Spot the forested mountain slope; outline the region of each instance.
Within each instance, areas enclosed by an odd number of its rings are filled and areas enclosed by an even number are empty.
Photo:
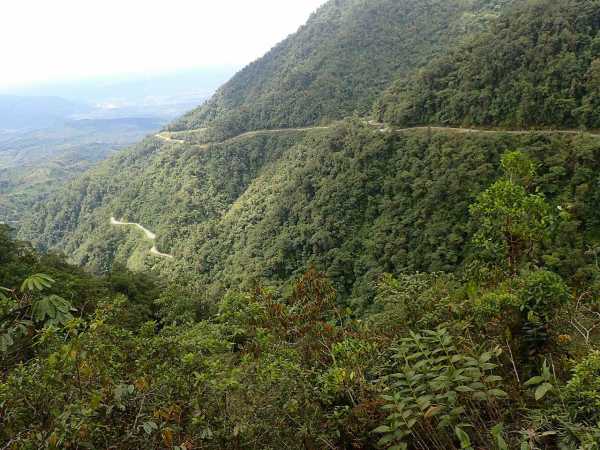
[[[384,125],[365,117],[346,118],[318,128],[291,129],[259,101],[244,122],[264,130],[239,134],[245,127],[222,128],[229,140],[206,143],[217,135],[188,130],[161,133],[108,160],[32,210],[19,233],[43,246],[63,250],[71,260],[104,274],[96,295],[74,289],[82,273],[68,267],[67,283],[47,286],[41,270],[54,270],[54,265],[23,264],[8,230],[0,225],[0,287],[0,368],[0,444],[8,448],[237,449],[457,450],[461,449],[598,450],[600,436],[600,134],[576,129],[595,125],[578,121],[586,104],[595,112],[594,63],[599,9],[597,0],[524,0],[498,11],[491,33],[465,34],[468,44],[458,44],[423,71],[401,77],[374,106]],[[333,0],[298,35],[314,29],[321,16],[323,39],[342,16],[328,17],[327,12],[345,12],[368,21],[371,5],[409,7],[416,13],[429,6],[472,8],[478,1],[403,2]],[[226,125],[230,114],[244,115],[245,94],[229,106],[217,100],[187,117],[178,128]],[[114,226],[110,223],[140,223],[146,235],[174,259],[152,255],[138,227]],[[246,81],[263,98],[259,86],[281,78],[266,69]],[[344,115],[369,102],[359,95]],[[141,279],[121,269],[121,263],[141,271]],[[544,130],[502,130],[507,127],[538,126]],[[528,89],[536,91],[530,104],[521,100]],[[465,14],[468,24],[482,16]],[[314,117],[308,101],[304,117]]]
[[[376,113],[381,120],[401,125],[431,124],[440,125],[477,125],[519,128],[543,127],[556,128],[600,128],[600,2],[593,0],[565,0],[553,2],[539,1],[518,3],[513,13],[493,22],[491,29],[478,35],[465,44],[457,47],[422,70],[401,79],[388,90],[377,106]]]
[[[249,286],[258,278],[276,286],[286,283],[312,265],[325,272],[333,282],[341,298],[352,298],[359,306],[370,302],[377,279],[383,273],[454,271],[465,259],[474,231],[473,224],[463,219],[469,214],[469,206],[480,192],[496,178],[499,155],[513,148],[523,149],[539,163],[539,178],[535,182],[538,189],[559,205],[571,205],[574,225],[582,233],[600,223],[596,210],[600,146],[600,138],[586,136],[481,134],[458,134],[451,132],[408,131],[396,134],[383,134],[358,123],[341,124],[324,136],[309,138],[291,148],[258,175],[230,208],[212,219],[166,230],[167,239],[184,270],[196,274],[197,279],[219,291],[223,287]],[[573,247],[555,261],[556,270],[565,270],[571,251],[582,253],[581,243],[574,241]]]
[[[195,280],[217,296],[224,288],[249,285],[258,277],[280,287],[313,264],[331,277],[341,297],[366,305],[373,301],[372,284],[381,273],[421,270],[452,271],[464,262],[473,230],[464,219],[469,204],[494,177],[499,155],[513,147],[534,152],[553,183],[539,188],[548,195],[585,205],[577,213],[578,227],[586,227],[593,212],[596,155],[599,139],[589,136],[476,134],[463,134],[440,130],[397,133],[370,129],[362,120],[354,120],[324,129],[261,133],[206,146],[151,137],[77,180],[53,198],[38,206],[24,222],[20,235],[44,246],[64,250],[73,261],[105,272],[116,260],[141,269],[147,263],[169,273],[195,273]],[[123,242],[124,231],[110,227],[110,216],[141,224],[156,232],[160,249],[175,256],[175,261],[161,261],[149,256],[147,246],[133,230]],[[494,27],[515,22],[537,24],[545,10],[552,19],[557,13],[553,2],[528,2],[523,8],[503,10]],[[570,12],[578,11],[577,25],[588,30],[595,19],[594,3],[584,0],[570,2]],[[471,39],[488,51],[489,38],[485,32]],[[547,82],[548,96],[564,95],[560,85]],[[332,8],[342,8],[344,2],[331,2],[312,19],[311,23]],[[571,21],[557,22],[560,37],[569,29]],[[512,68],[506,64],[497,70],[509,80]],[[388,93],[380,104],[393,104],[394,96]],[[555,128],[570,126],[556,119]],[[544,60],[552,66],[554,52]],[[588,150],[573,154],[572,146]],[[575,162],[564,168],[565,157]],[[269,79],[256,75],[254,82]]]
[[[355,111],[361,113],[370,110],[373,99],[386,87],[395,75],[421,65],[455,40],[463,39],[471,30],[483,27],[501,10],[506,1],[388,1],[336,0],[328,3],[313,15],[308,24],[264,57],[241,72],[220,90],[209,103],[184,118],[174,129],[204,126],[205,118],[216,119],[222,128],[221,139],[247,129],[301,125],[342,117]],[[119,245],[120,232],[110,228],[107,220],[111,215],[145,224],[162,237],[173,235],[177,230],[223,216],[235,203],[267,163],[274,162],[289,148],[301,142],[308,131],[251,136],[206,148],[157,138],[150,138],[88,173],[36,208],[22,221],[21,236],[36,242],[47,248],[59,248],[67,252],[73,261],[105,271],[115,258],[140,267],[140,255],[130,250],[137,245],[134,234],[127,245]],[[241,127],[221,119],[230,115],[246,114],[249,106],[253,108],[251,116],[243,118]],[[159,246],[168,249],[178,241],[170,239]],[[290,107],[303,117],[293,118],[287,111]],[[319,111],[320,105],[328,111]]]
[[[299,31],[278,45],[262,58],[246,67],[224,85],[210,101],[188,114],[171,126],[170,130],[204,129],[204,140],[217,140],[249,130],[306,126],[342,118],[355,113],[363,115],[370,110],[374,100],[398,74],[404,74],[423,64],[471,31],[483,28],[509,0],[476,0],[472,1],[440,0],[332,0],[319,9]]]
[[[220,217],[233,204],[267,163],[276,159],[297,141],[300,132],[273,136],[262,136],[226,145],[215,144],[208,149],[200,150],[196,147],[165,142],[157,138],[149,138],[132,149],[117,156],[69,184],[60,192],[41,205],[22,223],[21,234],[31,236],[35,242],[51,248],[56,247],[65,251],[78,264],[88,265],[96,270],[107,270],[115,260],[129,262],[130,266],[140,268],[148,250],[135,231],[129,232],[129,241],[122,243],[123,231],[112,227],[109,222],[110,216],[144,224],[159,236],[159,248],[169,250],[174,241],[162,241],[165,235],[176,232],[183,226]]]
[[[495,178],[499,154],[514,148],[523,148],[540,163],[538,189],[561,205],[571,205],[575,230],[589,234],[600,221],[596,209],[600,148],[600,138],[588,136],[541,134],[522,135],[413,131],[384,134],[357,121],[336,125],[334,129],[272,136],[259,136],[201,151],[178,145],[144,144],[134,153],[126,154],[71,184],[65,193],[48,201],[24,231],[44,237],[54,247],[62,248],[75,261],[104,272],[116,261],[140,268],[145,264],[158,265],[165,274],[194,273],[197,284],[211,287],[209,291],[216,297],[226,288],[251,285],[258,278],[280,287],[312,265],[328,273],[341,297],[366,306],[372,299],[374,282],[383,272],[426,271],[452,271],[468,256],[473,227],[464,218],[474,197]],[[109,216],[140,222],[158,234],[159,248],[175,256],[175,261],[163,261],[148,255],[148,244],[133,230],[123,242],[124,231],[110,226]],[[555,261],[557,270],[569,271],[571,252],[581,255],[584,250],[580,241],[573,241],[572,248]]]

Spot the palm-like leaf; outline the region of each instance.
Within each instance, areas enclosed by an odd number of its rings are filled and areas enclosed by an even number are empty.
[[[42,273],[38,273],[30,276],[24,280],[20,288],[21,292],[27,292],[42,291],[47,288],[51,287],[55,281],[51,277],[47,275]]]

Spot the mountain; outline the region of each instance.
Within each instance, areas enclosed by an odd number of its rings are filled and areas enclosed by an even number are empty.
[[[459,122],[421,118],[418,111],[406,122],[391,114],[403,107],[406,82],[421,86],[428,80],[440,101],[432,104],[450,109],[462,99],[482,98],[477,84],[469,79],[487,76],[484,66],[496,74],[498,99],[519,98],[521,90],[507,81],[531,76],[530,68],[548,68],[538,76],[548,98],[564,98],[555,105],[573,104],[594,97],[593,84],[579,83],[568,97],[560,67],[589,74],[598,29],[596,2],[579,0],[563,6],[541,2],[496,3],[464,2],[419,3],[382,1],[378,2],[332,1],[325,5],[301,29],[260,60],[240,72],[205,105],[184,117],[167,131],[151,137],[81,177],[31,212],[22,222],[21,236],[46,247],[64,250],[73,261],[103,272],[116,261],[140,268],[149,263],[166,273],[189,273],[215,297],[234,286],[250,286],[257,278],[281,288],[312,265],[327,273],[342,298],[361,309],[373,302],[375,281],[385,272],[426,271],[453,271],[467,260],[474,229],[464,218],[473,199],[497,176],[499,155],[512,148],[529,148],[537,154],[548,153],[539,162],[550,182],[539,187],[549,197],[583,205],[577,218],[582,231],[596,221],[590,190],[596,183],[594,157],[564,169],[559,166],[572,145],[586,147],[594,154],[596,137],[573,131],[567,134],[539,133],[464,133],[456,129],[393,130],[421,124],[505,126],[519,114],[520,102],[511,101],[501,108],[502,118],[474,123],[466,113]],[[399,43],[403,35],[415,50],[413,58],[405,59],[410,45],[378,46],[386,49],[387,87],[382,80],[374,111],[390,123],[380,130],[361,117],[330,123],[337,115],[317,114],[319,119],[285,123],[272,122],[272,114],[259,114],[261,122],[244,121],[244,128],[227,128],[224,136],[258,128],[218,142],[204,142],[194,126],[217,127],[222,113],[213,115],[215,104],[224,115],[244,111],[243,101],[274,95],[286,106],[286,96],[301,92],[279,83],[288,65],[296,70],[313,66],[314,80],[326,79],[333,71],[342,79],[369,78],[371,71],[353,69],[379,65],[382,55],[372,49],[370,36],[381,36],[395,19],[394,37]],[[124,234],[108,222],[111,216],[142,224],[158,235],[158,248],[175,255],[175,261],[153,260],[136,233]],[[376,94],[364,89],[359,95],[347,90],[348,109],[337,111],[341,115],[358,113]],[[541,122],[539,114],[531,116],[531,124],[563,129],[574,128],[569,118],[559,114]],[[410,41],[418,21],[428,22],[427,36],[437,36],[430,46]],[[318,63],[326,50],[338,54],[331,63],[338,69]],[[574,195],[563,194],[574,177],[580,181]],[[302,47],[307,51],[302,64],[292,64]],[[492,65],[489,55],[511,55],[516,51],[523,58],[495,57]],[[568,42],[579,42],[578,53],[570,55]],[[208,111],[209,122],[189,122]],[[439,81],[434,75],[443,69],[451,75]],[[335,29],[356,44],[347,46]],[[575,56],[580,65],[563,64]],[[427,64],[425,55],[438,55]],[[441,49],[451,41],[456,42],[446,51]],[[497,91],[489,80],[490,95]],[[325,95],[323,105],[335,97]],[[302,111],[315,111],[304,104]],[[309,128],[285,128],[294,125]]]
[[[478,35],[465,44],[454,49],[420,71],[398,80],[386,93],[375,111],[381,120],[399,125],[468,125],[525,128],[554,127],[600,129],[600,39],[598,20],[600,8],[597,2],[568,0],[554,3],[533,2],[518,6],[514,13],[494,22],[489,31]]]
[[[36,209],[22,221],[21,236],[49,248],[61,248],[75,262],[104,270],[116,260],[129,263],[130,267],[140,267],[145,257],[142,247],[132,252],[140,242],[133,236],[120,244],[121,235],[107,220],[113,215],[144,224],[158,234],[161,248],[196,248],[221,228],[220,220],[234,220],[239,205],[264,184],[267,176],[277,174],[274,170],[288,171],[299,164],[305,150],[326,147],[318,140],[325,130],[294,130],[249,134],[220,143],[202,144],[211,133],[227,122],[223,117],[246,110],[244,104],[253,105],[252,115],[260,120],[244,120],[241,128],[227,124],[221,139],[247,129],[297,126],[328,122],[346,115],[370,111],[372,102],[395,77],[420,66],[444,48],[486,25],[506,6],[506,2],[474,1],[389,1],[336,0],[329,2],[313,15],[307,24],[261,59],[244,69],[222,88],[206,105],[189,114],[168,129],[179,131],[151,137],[73,182]],[[225,262],[213,251],[185,257],[188,268],[207,267],[207,282],[229,285],[231,278],[223,278],[219,269]],[[309,262],[311,245],[303,242],[298,249],[264,249],[263,255],[295,254],[277,276],[286,280]],[[294,109],[312,115],[284,122],[277,119],[280,107],[287,110]],[[210,128],[199,140],[196,131],[180,130],[198,126]],[[260,108],[267,108],[266,98],[277,98],[276,107],[257,114]],[[342,231],[330,245],[333,249],[343,244]],[[304,88],[288,83],[305,78]],[[346,292],[351,291],[352,280],[347,280]],[[206,123],[198,117],[214,117]],[[191,143],[181,144],[178,135]],[[275,270],[257,267],[257,272]],[[222,252],[232,250],[226,245]]]
[[[600,132],[594,129],[596,109],[596,41],[600,31],[599,0],[516,0],[512,2],[377,0],[331,0],[295,35],[243,71],[201,108],[91,169],[33,207],[19,223],[19,233],[47,252],[37,253],[0,224],[0,445],[10,448],[235,449],[538,450],[597,449],[600,438]],[[370,44],[385,37],[414,45],[414,53],[401,45],[387,46],[385,58]],[[347,86],[365,86],[381,66],[382,81],[377,88],[353,91]],[[311,66],[306,83],[286,85],[289,73],[300,73]],[[415,42],[416,23],[429,29]],[[340,83],[344,92],[327,89]],[[71,267],[64,258],[88,269]]]
[[[463,37],[470,31],[482,28],[507,1],[474,0],[469,2],[438,0],[375,0],[338,0],[328,2],[318,10],[298,32],[276,46],[262,58],[243,69],[228,82],[205,104],[189,113],[168,128],[173,131],[208,128],[202,132],[204,139],[222,139],[248,130],[299,127],[328,122],[355,114],[363,115],[370,111],[373,102],[395,77],[422,65],[442,50]]]

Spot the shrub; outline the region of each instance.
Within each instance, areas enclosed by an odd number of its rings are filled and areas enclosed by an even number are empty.
[[[458,349],[453,338],[445,328],[434,331],[425,331],[421,334],[410,333],[410,337],[402,339],[396,347],[392,348],[394,363],[393,372],[384,379],[390,386],[384,397],[385,403],[384,408],[389,414],[385,424],[374,430],[384,435],[378,443],[391,448],[402,449],[413,448],[444,449],[456,448],[455,434],[462,443],[471,439],[464,430],[465,426],[479,430],[473,441],[486,446],[491,442],[482,437],[481,431],[488,430],[491,438],[491,428],[500,416],[498,399],[508,395],[498,387],[503,378],[494,374],[497,365],[491,362],[496,352],[486,352],[473,355]]]
[[[523,311],[531,321],[540,320],[547,323],[555,313],[557,308],[567,303],[569,296],[569,289],[560,276],[551,272],[544,270],[538,270],[527,274],[523,279],[523,285],[519,291],[520,305],[521,311]]]
[[[594,424],[600,419],[600,351],[594,351],[575,366],[572,377],[564,389],[565,399],[574,412],[575,419]]]

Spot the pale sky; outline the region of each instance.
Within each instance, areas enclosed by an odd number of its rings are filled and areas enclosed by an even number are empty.
[[[0,0],[0,40],[2,44],[0,78],[0,87],[51,81],[59,81],[128,74],[142,74],[167,72],[187,68],[246,64],[261,56],[288,35],[296,31],[325,0]]]

